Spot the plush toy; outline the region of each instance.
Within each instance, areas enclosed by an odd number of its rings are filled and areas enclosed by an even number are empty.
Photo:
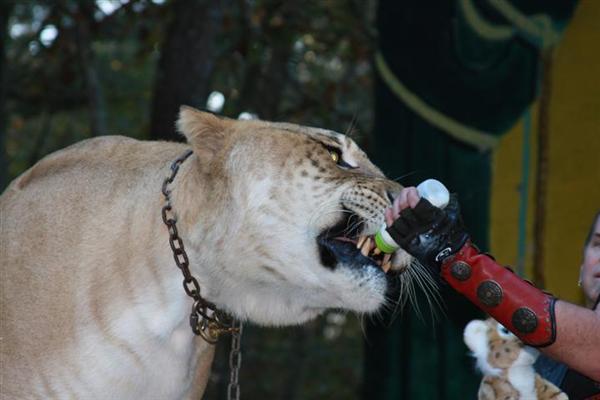
[[[502,325],[490,318],[486,320],[472,320],[466,327],[464,331],[464,341],[477,361],[477,366],[484,374],[478,393],[478,400],[532,400],[536,399],[543,400],[548,399],[559,400],[568,399],[568,396],[552,383],[544,379],[535,372],[533,365],[539,354],[537,350],[525,345]]]

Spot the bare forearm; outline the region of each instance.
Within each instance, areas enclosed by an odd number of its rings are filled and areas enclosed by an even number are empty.
[[[556,340],[553,344],[540,350],[549,356],[566,364],[573,369],[596,381],[600,381],[600,316],[593,311],[564,301],[557,301],[555,306],[556,326],[557,331]]]

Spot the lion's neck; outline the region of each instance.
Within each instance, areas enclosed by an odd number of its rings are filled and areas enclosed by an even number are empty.
[[[229,207],[227,181],[218,174],[207,172],[198,156],[192,154],[180,167],[179,171],[171,185],[173,210],[178,215],[178,226],[188,233],[200,224],[215,223]]]
[[[144,229],[154,232],[141,235],[134,226],[128,239],[132,246],[140,246],[132,253],[140,255],[138,259],[132,260],[116,275],[135,283],[127,298],[106,300],[115,311],[110,330],[110,336],[128,338],[128,345],[133,355],[131,364],[124,362],[120,371],[114,371],[117,375],[128,376],[128,380],[137,383],[137,392],[131,392],[132,397],[178,398],[183,394],[205,386],[215,346],[210,345],[194,335],[189,324],[189,316],[194,300],[186,295],[182,284],[184,274],[177,268],[169,242],[169,235],[161,216],[161,210],[165,202],[159,188],[151,188],[149,197],[144,198],[145,204],[139,204],[140,210],[147,214],[147,221],[151,224]],[[188,160],[181,165],[180,170],[171,186],[173,210],[178,219],[177,229],[190,255],[190,270],[200,283],[203,294],[209,291],[201,264],[192,254],[195,246],[189,239],[193,230],[192,218],[197,218],[196,213],[189,205],[194,198],[203,200],[201,186],[192,173],[193,163]],[[104,354],[109,361],[122,355],[112,353],[110,348]],[[125,397],[122,392],[115,392],[115,397]],[[142,387],[147,388],[140,392]]]
[[[236,208],[231,205],[231,198],[228,194],[226,180],[205,172],[198,157],[194,154],[181,165],[179,172],[170,187],[172,191],[171,196],[172,212],[177,220],[176,225],[178,233],[184,244],[189,260],[189,269],[191,273],[200,283],[203,296],[210,296],[211,292],[218,291],[219,281],[215,282],[214,274],[226,254],[228,238],[231,234],[231,228],[236,222]],[[170,264],[173,268],[173,273],[183,279],[182,273],[177,270],[172,253],[169,249]],[[168,235],[164,239],[168,249]],[[179,288],[183,291],[180,281]]]

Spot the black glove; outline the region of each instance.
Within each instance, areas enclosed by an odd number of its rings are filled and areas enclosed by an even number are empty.
[[[409,207],[401,211],[399,216],[387,230],[391,237],[406,251],[416,258],[423,264],[430,267],[439,267],[445,258],[457,252],[470,237],[465,230],[460,213],[459,205],[456,196],[452,195],[448,204],[444,209],[437,208],[423,197],[413,209]]]

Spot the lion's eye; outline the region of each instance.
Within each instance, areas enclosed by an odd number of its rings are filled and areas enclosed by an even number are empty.
[[[331,159],[340,167],[344,169],[354,169],[358,168],[358,167],[350,165],[346,162],[343,159],[341,150],[336,147],[325,145],[324,146],[325,148],[328,152]]]
[[[331,159],[337,164],[341,159],[341,155],[340,155],[339,151],[338,151],[331,149],[329,151]]]

